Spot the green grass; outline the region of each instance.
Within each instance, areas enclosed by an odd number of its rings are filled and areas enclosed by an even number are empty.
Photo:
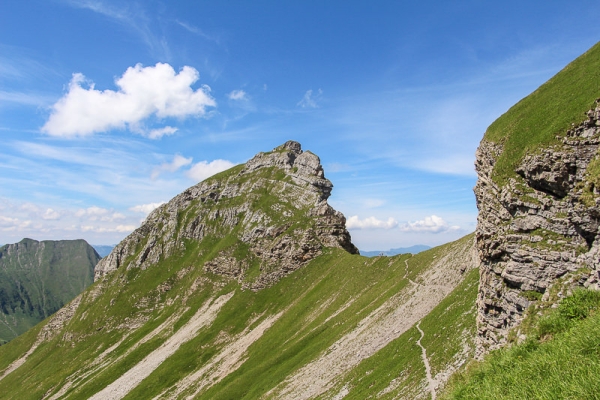
[[[336,249],[325,249],[323,254],[305,267],[284,278],[272,287],[256,292],[239,290],[238,283],[207,274],[198,265],[211,254],[197,255],[215,244],[209,241],[198,244],[186,243],[186,251],[145,270],[122,268],[112,274],[105,293],[94,302],[89,302],[88,293],[68,328],[69,332],[82,338],[72,347],[62,339],[62,333],[36,351],[20,369],[0,382],[0,398],[34,399],[59,390],[68,376],[90,370],[92,361],[106,349],[122,339],[127,331],[109,328],[124,319],[147,315],[147,322],[130,334],[106,360],[113,360],[123,355],[145,336],[181,307],[189,307],[174,326],[175,330],[184,325],[189,319],[209,298],[236,290],[235,294],[221,310],[216,320],[183,346],[128,395],[129,399],[152,398],[190,373],[204,366],[225,344],[217,340],[222,335],[233,337],[253,327],[269,316],[285,310],[281,318],[257,341],[249,347],[244,363],[234,372],[201,394],[200,399],[257,398],[321,354],[338,339],[356,327],[358,323],[390,297],[408,285],[405,275],[415,278],[430,267],[433,260],[444,255],[446,246],[470,244],[472,234],[458,243],[443,246],[417,256],[403,255],[392,257],[367,258]],[[421,324],[427,333],[424,343],[431,347],[431,358],[434,368],[443,368],[461,343],[450,340],[455,333],[474,328],[474,318],[468,313],[476,295],[477,271],[470,271],[464,283]],[[107,385],[161,344],[166,337],[158,336],[109,367],[77,382],[66,394],[67,398],[84,399]],[[416,374],[406,382],[418,382],[424,371],[415,342],[418,336],[413,328],[374,357],[374,365],[404,365]],[[0,360],[10,360],[24,352],[36,337],[28,332],[26,341],[16,341],[0,349]],[[205,276],[211,281],[182,304],[181,299],[169,306],[160,307],[188,290],[194,280]],[[362,380],[357,393],[366,393],[370,390],[368,380]],[[148,310],[135,307],[142,297],[148,298]],[[173,288],[162,294],[157,288],[167,281]],[[394,376],[387,380],[380,379],[378,385],[387,385]],[[444,342],[453,343],[444,352],[441,347]],[[369,377],[374,378],[384,373],[377,370]],[[351,302],[350,306],[335,316],[336,312]],[[192,267],[187,274],[180,273],[183,269]],[[126,279],[128,284],[118,284]]]
[[[509,178],[515,176],[515,171],[525,154],[530,154],[542,147],[559,143],[555,138],[556,134],[563,137],[572,124],[578,124],[587,119],[585,113],[595,105],[594,100],[600,96],[600,42],[570,64],[535,91],[515,105],[493,123],[486,132],[484,139],[504,146],[503,151],[495,165],[492,177],[497,184],[504,185]]]
[[[29,329],[55,312],[93,283],[93,270],[100,257],[84,240],[45,241],[39,242],[29,239],[24,239],[14,246],[12,252],[8,254],[8,246],[0,247],[0,315],[0,343],[10,340]]]
[[[391,342],[373,356],[365,360],[339,381],[323,398],[328,398],[339,392],[345,387],[349,392],[345,399],[363,399],[376,398],[380,399],[409,398],[418,397],[420,383],[425,380],[425,368],[421,358],[421,350],[416,343],[421,335],[414,326]],[[474,340],[476,329],[476,316],[475,303],[477,295],[479,276],[477,268],[467,272],[464,281],[455,289],[421,321],[420,327],[426,333],[421,342],[426,349],[433,375],[447,369],[455,360],[456,356],[465,350],[465,358],[470,360],[474,353]]]
[[[600,292],[580,289],[571,296],[563,299],[558,308],[539,320],[526,341],[510,348],[496,351],[487,356],[484,362],[471,366],[468,372],[454,376],[450,389],[443,399],[600,399],[600,323]]]

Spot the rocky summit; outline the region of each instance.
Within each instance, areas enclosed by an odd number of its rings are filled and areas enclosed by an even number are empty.
[[[145,269],[176,252],[185,252],[187,241],[199,242],[208,237],[221,242],[227,237],[227,243],[223,243],[204,265],[206,271],[237,280],[243,287],[258,290],[272,284],[290,272],[299,268],[320,254],[323,247],[341,248],[353,254],[359,253],[345,227],[345,217],[327,204],[333,185],[325,176],[319,157],[310,152],[304,152],[298,142],[289,141],[270,152],[258,154],[246,163],[193,186],[152,212],[141,226],[118,245],[95,269],[96,280],[126,264],[126,268],[138,268]]]

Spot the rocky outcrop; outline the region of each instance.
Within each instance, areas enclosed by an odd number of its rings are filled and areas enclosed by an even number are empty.
[[[190,242],[197,243],[208,237],[220,239],[234,235],[232,242],[204,263],[204,269],[208,272],[238,280],[244,287],[256,290],[269,286],[290,272],[299,268],[321,253],[322,247],[335,247],[342,248],[354,254],[358,253],[345,226],[345,217],[326,203],[333,186],[325,177],[319,158],[311,152],[303,152],[299,143],[289,141],[270,152],[258,154],[246,163],[195,185],[152,212],[141,226],[124,240],[96,266],[96,280],[124,265],[128,268],[147,268],[177,251],[184,251]],[[247,274],[253,264],[259,264],[259,272],[250,279]]]
[[[600,144],[600,106],[588,111],[588,120],[568,131],[564,137],[558,137],[556,144],[524,157],[515,174],[504,186],[497,185],[492,178],[494,165],[502,151],[502,147],[483,139],[476,154],[477,183],[474,189],[479,211],[476,236],[480,262],[480,286],[478,300],[478,326],[479,354],[506,343],[508,331],[519,324],[526,309],[536,300],[549,295],[549,289],[562,277],[575,285],[598,288],[600,265],[600,244],[598,240],[600,221],[600,198],[591,169],[600,162],[598,151]]]

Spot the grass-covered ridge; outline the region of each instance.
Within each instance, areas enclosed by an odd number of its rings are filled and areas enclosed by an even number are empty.
[[[579,289],[570,296],[562,300],[558,307],[542,318],[530,329],[529,338],[523,343],[491,353],[482,363],[472,366],[466,373],[456,375],[451,389],[443,399],[600,399],[600,323],[600,292],[589,290]]]
[[[431,273],[435,262],[452,251],[462,255],[473,244],[473,236],[469,235],[459,241],[415,255],[369,258],[350,254],[340,249],[324,249],[323,254],[272,286],[257,292],[241,290],[238,283],[204,271],[201,265],[210,255],[210,249],[216,242],[186,243],[185,250],[148,269],[119,269],[84,293],[81,304],[74,317],[62,331],[49,341],[42,343],[19,369],[0,380],[0,399],[38,399],[46,396],[50,398],[86,399],[105,387],[169,340],[169,336],[183,328],[200,308],[219,295],[234,293],[210,325],[203,328],[125,397],[129,399],[146,398],[176,393],[174,385],[195,371],[214,365],[206,372],[213,383],[199,392],[195,398],[218,399],[251,399],[263,396],[301,368],[326,354],[335,342],[348,335],[391,298],[428,282],[423,278]],[[477,273],[472,270],[464,281],[420,326],[427,333],[422,343],[431,349],[430,358],[434,374],[446,368],[463,345],[454,332],[472,332],[474,328],[473,302],[475,298]],[[274,324],[244,351],[237,367],[224,377],[215,374],[218,364],[213,365],[215,359],[233,345],[244,343],[243,336],[274,316]],[[415,376],[398,387],[394,386],[397,376],[386,371],[371,374],[383,387],[392,386],[391,394],[403,390],[420,392],[424,369],[417,350],[413,361]],[[0,372],[21,355],[36,341],[37,329],[0,348]],[[413,328],[372,357],[375,362],[395,363],[400,350],[389,353],[388,349],[415,349],[415,329]],[[370,390],[366,380],[355,385],[355,397]],[[180,392],[179,397],[191,395],[196,391],[194,385]],[[98,284],[107,288],[97,299]],[[149,338],[163,324],[169,324],[158,334]],[[443,343],[453,343],[448,352]],[[351,368],[348,380],[353,381]]]
[[[556,136],[564,136],[572,124],[579,124],[586,119],[585,113],[595,105],[594,100],[600,97],[600,42],[568,65],[561,71],[531,94],[520,101],[489,126],[483,139],[503,145],[503,151],[494,168],[493,179],[502,186],[510,177],[515,175],[515,169],[525,155],[541,147],[557,143]]]

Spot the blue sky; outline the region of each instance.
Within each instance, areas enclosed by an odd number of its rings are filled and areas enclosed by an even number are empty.
[[[314,1],[190,1],[8,0],[0,4],[0,243],[13,243],[27,236],[38,240],[83,238],[94,244],[115,244],[137,227],[151,209],[208,176],[292,139],[320,156],[326,175],[335,185],[330,203],[346,215],[354,243],[363,250],[380,250],[417,244],[438,245],[474,231],[477,211],[472,189],[475,183],[474,153],[487,125],[600,39],[599,1],[422,1],[418,2]]]

